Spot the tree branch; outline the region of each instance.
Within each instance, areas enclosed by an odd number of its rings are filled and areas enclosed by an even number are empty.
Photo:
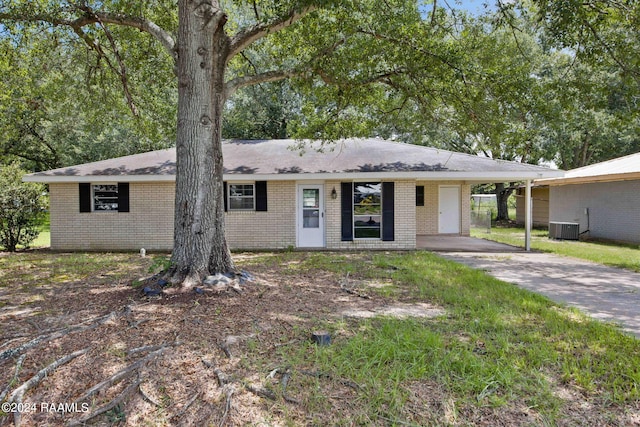
[[[128,16],[122,14],[93,11],[90,15],[85,14],[77,19],[65,19],[51,15],[41,14],[13,14],[9,12],[0,13],[0,21],[14,21],[41,22],[50,24],[56,26],[66,26],[71,28],[75,31],[82,28],[99,22],[136,28],[149,34],[156,38],[162,45],[170,56],[177,61],[177,50],[175,41],[169,32],[165,30],[153,22],[145,18]]]
[[[238,90],[244,87],[262,83],[275,82],[299,75],[303,74],[303,71],[293,70],[280,70],[276,71],[270,71],[254,75],[239,77],[228,81],[225,85],[225,99],[229,98]]]
[[[633,76],[636,81],[639,81],[638,77],[638,73],[634,70],[629,68],[626,63],[621,60],[616,54],[612,48],[602,38],[598,32],[588,20],[584,18],[584,23],[587,28],[592,34],[595,39],[603,48],[606,52],[621,69],[625,72],[629,73]]]
[[[415,51],[438,60],[452,69],[462,74],[464,80],[464,74],[462,69],[454,64],[450,61],[440,55],[435,54],[405,39],[393,37],[389,36],[389,35],[377,33],[373,31],[365,29],[360,29],[359,32],[370,36],[379,39],[385,40],[394,44],[407,46]]]
[[[93,17],[85,17],[75,21],[75,25],[84,26],[98,22],[98,18],[103,23],[132,27],[148,33],[157,39],[162,45],[170,56],[177,61],[177,49],[175,41],[168,31],[163,29],[152,21],[145,18],[133,17],[121,14],[101,12],[92,11]]]
[[[115,73],[119,75],[128,105],[134,117],[139,118],[139,113],[132,96],[129,86],[126,71],[126,67],[113,37],[111,33],[105,24],[87,5],[79,7],[88,15],[92,15],[97,18],[98,23],[103,30],[112,47],[114,54],[119,66],[119,70],[109,64]]]
[[[293,9],[287,14],[272,21],[267,23],[261,23],[242,29],[231,39],[230,50],[228,60],[241,52],[254,42],[264,37],[269,34],[277,32],[292,25],[318,8],[317,6],[312,5],[304,8],[300,11]]]

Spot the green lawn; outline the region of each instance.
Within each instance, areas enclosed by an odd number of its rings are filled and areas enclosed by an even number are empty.
[[[40,228],[40,232],[36,239],[31,243],[30,247],[35,248],[46,248],[50,247],[50,219],[48,214]]]
[[[449,395],[464,413],[470,406],[509,410],[518,404],[533,409],[541,417],[532,425],[554,425],[567,416],[568,405],[558,395],[558,388],[576,388],[592,402],[599,401],[622,406],[640,399],[640,342],[620,332],[616,327],[592,320],[577,311],[554,303],[544,297],[495,279],[481,272],[425,252],[403,254],[380,254],[368,259],[356,256],[313,254],[294,264],[284,259],[278,261],[309,272],[332,271],[340,275],[355,273],[380,280],[391,279],[396,294],[417,301],[427,301],[444,307],[448,314],[428,321],[379,318],[358,323],[328,322],[324,326],[339,337],[335,345],[310,352],[306,349],[282,352],[283,364],[291,366],[308,366],[356,381],[363,386],[358,403],[363,406],[359,424],[383,416],[401,426],[406,420],[406,406],[411,396],[409,384],[425,382]],[[282,257],[300,258],[299,253]],[[392,289],[385,289],[385,295],[393,294]],[[433,419],[428,422],[439,423],[443,420]]]
[[[615,267],[629,269],[640,273],[640,245],[629,245],[592,241],[574,241],[549,239],[547,230],[532,230],[531,248],[535,250],[553,253],[560,255],[573,257]],[[516,246],[524,247],[524,229],[515,227],[494,227],[489,234],[483,229],[471,229],[471,236],[491,240]]]

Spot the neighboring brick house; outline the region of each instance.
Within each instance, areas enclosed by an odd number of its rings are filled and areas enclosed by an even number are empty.
[[[469,235],[470,187],[476,183],[502,182],[561,176],[563,172],[546,168],[377,139],[349,139],[338,141],[318,152],[320,142],[308,142],[304,154],[293,148],[298,142],[293,140],[228,141],[223,142],[226,224],[227,241],[233,249],[321,248],[338,249],[415,249],[417,235]],[[172,248],[175,180],[175,149],[168,149],[26,175],[25,180],[50,184],[51,249],[58,250],[167,250]]]
[[[640,243],[640,152],[623,157],[568,171],[560,178],[536,180],[536,185],[549,185],[549,222],[578,223],[580,235],[592,238],[614,240],[635,243]]]

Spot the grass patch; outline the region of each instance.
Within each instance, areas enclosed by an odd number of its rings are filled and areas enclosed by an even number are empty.
[[[10,287],[15,286],[32,287],[78,281],[98,276],[114,281],[127,280],[133,266],[130,260],[140,258],[135,254],[113,253],[60,253],[36,252],[8,254],[0,257],[0,287]]]
[[[532,230],[531,248],[535,250],[573,257],[615,267],[628,269],[640,273],[640,245],[634,245],[593,241],[574,241],[549,239],[547,230]],[[491,233],[478,229],[472,229],[471,236],[521,247],[524,247],[524,229],[516,227],[497,227],[491,229]]]
[[[407,384],[417,381],[435,382],[460,406],[500,407],[519,402],[552,422],[561,416],[564,401],[555,393],[559,387],[575,387],[590,398],[620,405],[640,399],[640,345],[636,339],[621,333],[616,327],[593,320],[574,310],[556,304],[544,297],[500,281],[483,273],[425,252],[406,254],[383,254],[352,258],[347,263],[342,255],[316,254],[298,257],[298,268],[331,270],[339,274],[348,272],[392,280],[415,300],[437,303],[447,308],[448,316],[424,321],[378,318],[352,324],[347,332],[329,348],[313,348],[301,358],[300,353],[283,354],[287,364],[306,364],[323,371],[355,381],[363,387],[358,404],[366,406],[361,423],[366,419],[398,420],[406,418],[403,408],[408,400]]]

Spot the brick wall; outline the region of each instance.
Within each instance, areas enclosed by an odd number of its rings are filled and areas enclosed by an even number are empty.
[[[264,212],[246,211],[228,211],[226,217],[226,235],[229,246],[233,249],[277,249],[286,248],[290,246],[295,247],[296,243],[296,183],[291,181],[268,181],[267,188],[268,211]]]
[[[174,183],[130,183],[130,213],[105,212],[79,213],[78,183],[62,183],[50,184],[51,204],[51,247],[55,250],[139,250],[142,246],[148,250],[171,250],[173,242]],[[325,181],[324,186],[326,248],[334,249],[414,249],[416,242],[416,226],[418,234],[438,234],[438,185],[459,183],[440,182],[420,182],[416,185],[425,185],[425,207],[415,207],[415,180],[395,181],[395,240],[390,242],[377,239],[364,239],[347,242],[341,242],[340,181]],[[268,212],[232,211],[226,214],[227,239],[231,249],[262,249],[296,247],[296,183],[292,181],[270,181],[267,186],[268,202]],[[461,234],[469,235],[470,185],[461,185]],[[331,199],[331,192],[334,187],[338,195],[337,199]]]
[[[130,212],[101,212],[79,213],[79,192],[77,183],[60,183],[50,184],[51,239],[51,248],[55,250],[138,250],[143,247],[149,250],[170,250],[173,243],[174,183],[130,183]]]
[[[572,222],[580,223],[580,233],[590,229],[589,237],[640,243],[640,180],[629,180],[631,181],[607,182],[556,186],[550,187],[549,214],[549,221]],[[584,212],[588,207],[589,216]]]
[[[470,230],[471,186],[455,181],[440,181],[436,182],[430,181],[416,181],[416,186],[425,186],[425,206],[416,207],[416,233],[420,235],[434,235],[439,234],[439,188],[443,185],[459,185],[461,190],[460,195],[461,219],[460,226],[460,234],[467,236],[470,234]]]

